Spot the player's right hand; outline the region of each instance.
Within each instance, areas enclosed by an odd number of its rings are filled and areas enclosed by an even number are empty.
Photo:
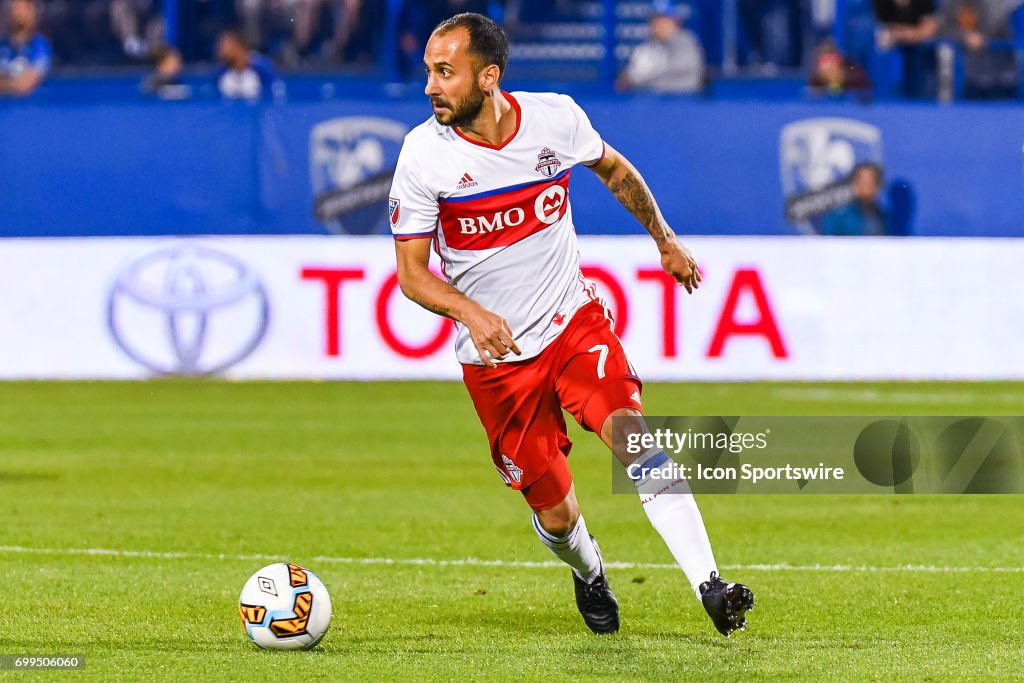
[[[673,237],[660,246],[662,268],[690,293],[697,289],[703,278],[691,253],[677,238]]]
[[[521,356],[521,352],[514,340],[509,325],[505,319],[481,307],[474,314],[463,321],[470,333],[471,338],[483,362],[488,366],[494,368],[497,364],[494,359],[503,360],[510,352]]]

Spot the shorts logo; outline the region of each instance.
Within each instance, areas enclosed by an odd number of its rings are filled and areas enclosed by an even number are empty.
[[[559,326],[563,325],[565,321],[565,315],[560,312],[554,315],[552,319],[552,324]]]
[[[508,474],[512,481],[518,483],[521,481],[523,470],[514,464],[506,455],[502,455],[502,461]]]
[[[630,399],[637,403],[637,404],[641,404],[641,398],[639,392],[635,391],[630,395]]]
[[[553,177],[556,173],[562,162],[557,157],[556,153],[545,146],[538,154],[538,163],[534,169],[547,177]]]
[[[389,204],[388,208],[390,225],[393,227],[397,226],[400,216],[400,200],[389,196]]]

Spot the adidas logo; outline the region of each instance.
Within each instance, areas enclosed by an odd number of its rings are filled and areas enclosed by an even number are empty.
[[[461,190],[477,186],[478,184],[467,171],[462,176],[459,182],[456,187],[456,190]]]
[[[638,391],[634,391],[630,396],[630,400],[631,399],[638,404],[641,404],[641,399],[640,395]]]

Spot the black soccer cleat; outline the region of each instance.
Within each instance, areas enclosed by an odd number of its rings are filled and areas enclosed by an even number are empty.
[[[723,635],[728,637],[734,630],[746,630],[746,620],[744,616],[747,611],[752,611],[755,603],[753,593],[747,586],[736,583],[727,584],[720,578],[716,572],[712,572],[709,580],[701,584],[699,588],[703,605],[718,631]]]
[[[600,573],[592,582],[588,583],[572,572],[575,588],[575,597],[578,608],[587,626],[596,634],[606,634],[618,632],[619,626],[619,612],[617,600],[609,587],[602,560],[602,568]],[[595,538],[591,537],[600,558],[600,551]]]

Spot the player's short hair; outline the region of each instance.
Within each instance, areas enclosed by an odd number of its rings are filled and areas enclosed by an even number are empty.
[[[491,64],[498,66],[500,73],[499,79],[504,76],[509,54],[509,47],[507,37],[500,25],[488,17],[475,13],[460,13],[439,23],[434,30],[435,34],[443,35],[459,28],[466,29],[470,37],[468,53],[478,60],[477,70]]]

